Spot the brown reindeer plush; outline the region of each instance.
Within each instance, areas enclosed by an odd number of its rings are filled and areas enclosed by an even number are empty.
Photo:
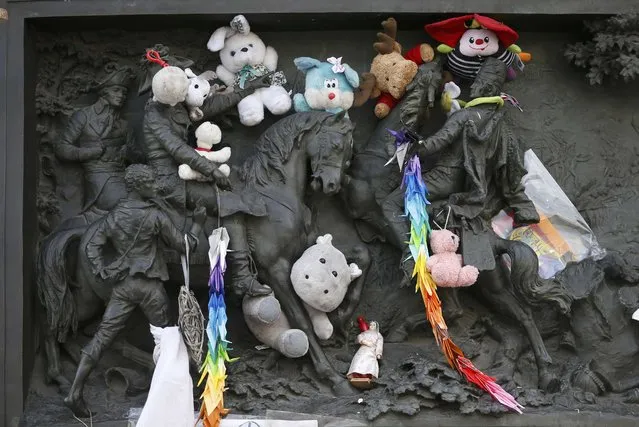
[[[397,21],[393,18],[389,18],[381,23],[385,32],[377,34],[378,42],[374,43],[374,48],[378,53],[372,62],[370,72],[375,80],[375,85],[370,92],[370,98],[378,98],[375,108],[375,115],[381,119],[387,116],[404,94],[408,85],[413,79],[417,73],[418,65],[431,61],[434,57],[434,52],[431,46],[425,43],[412,48],[403,55],[401,53],[401,45],[396,41],[397,29]],[[368,88],[361,85],[361,96],[363,96]],[[366,84],[371,85],[371,78]]]

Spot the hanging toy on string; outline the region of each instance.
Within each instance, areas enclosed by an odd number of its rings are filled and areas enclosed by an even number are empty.
[[[157,51],[153,50],[148,50],[145,57],[151,62],[161,65],[162,67],[153,77],[151,85],[154,101],[172,106],[185,101],[189,90],[190,81],[185,71],[178,67],[172,66],[162,59]]]
[[[188,238],[185,234],[186,250],[185,255],[181,255],[181,261],[184,277],[184,284],[180,289],[178,296],[178,325],[192,360],[198,367],[202,362],[203,348],[204,342],[205,320],[199,305],[198,301],[190,287],[190,273],[189,269],[190,263]]]
[[[152,79],[155,74],[163,67],[162,64],[167,63],[185,70],[194,65],[194,61],[190,59],[178,56],[171,53],[169,47],[162,44],[156,44],[151,48],[145,49],[145,53],[140,57],[140,68],[143,70],[139,80],[138,96],[142,96],[151,89]],[[150,50],[155,52],[151,56],[155,59],[152,61],[150,60],[147,54]],[[158,59],[162,61],[159,62],[155,61]]]
[[[490,394],[493,398],[505,406],[519,413],[523,408],[514,398],[495,382],[495,379],[478,370],[469,359],[465,357],[462,351],[451,339],[442,311],[441,302],[437,294],[437,284],[433,278],[427,266],[430,257],[427,244],[429,238],[432,234],[427,207],[430,203],[427,198],[428,190],[422,178],[421,166],[419,156],[410,149],[405,150],[407,157],[404,164],[403,179],[402,185],[405,190],[405,214],[409,218],[411,226],[409,244],[411,255],[415,262],[413,274],[417,281],[416,290],[420,292],[425,306],[426,316],[432,328],[433,334],[438,345],[442,350],[450,366],[457,371],[469,382]],[[409,145],[416,146],[421,138],[417,135],[409,131],[391,131],[400,145]]]
[[[209,284],[209,300],[208,304],[209,318],[206,330],[208,341],[208,350],[201,368],[201,375],[198,386],[204,382],[205,386],[201,398],[202,402],[199,417],[205,427],[219,427],[222,418],[229,412],[224,408],[223,395],[225,390],[226,370],[225,362],[232,362],[228,355],[228,341],[226,335],[227,316],[224,295],[224,283],[223,276],[226,269],[226,254],[229,242],[229,237],[227,231],[223,226],[214,230],[209,237],[209,257],[211,269]]]
[[[516,69],[523,71],[525,62],[531,61],[531,55],[522,51],[518,45],[514,44],[519,36],[517,32],[504,24],[493,19],[479,14],[469,14],[426,25],[424,30],[437,41],[441,43],[437,48],[439,52],[446,55],[446,68],[456,77],[468,80],[474,80],[485,57],[495,57],[508,65],[507,77],[511,80],[516,77]]]
[[[462,255],[457,254],[460,242],[459,236],[446,228],[451,211],[449,206],[448,214],[444,228],[432,231],[429,236],[429,241],[432,252],[427,261],[427,268],[435,283],[440,287],[464,287],[473,285],[476,281],[480,271],[475,267],[471,265],[463,265],[463,260]]]

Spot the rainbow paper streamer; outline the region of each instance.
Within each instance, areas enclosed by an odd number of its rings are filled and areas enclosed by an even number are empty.
[[[470,360],[466,358],[461,350],[451,339],[442,313],[441,302],[436,292],[437,286],[426,267],[429,256],[427,242],[431,231],[427,209],[429,203],[427,198],[428,190],[422,178],[419,156],[415,155],[406,162],[402,185],[405,190],[405,214],[409,217],[411,224],[410,239],[408,243],[415,265],[413,276],[417,279],[416,291],[421,291],[427,318],[430,324],[437,343],[442,350],[450,366],[461,374],[465,379],[488,393],[496,400],[505,406],[521,414],[523,407],[514,398],[495,382],[495,378],[488,376],[477,369]],[[398,143],[405,144],[411,143],[403,132],[390,131],[396,138]]]
[[[227,318],[224,297],[224,284],[223,275],[226,269],[226,255],[229,239],[226,229],[222,227],[213,231],[209,239],[209,257],[211,268],[209,283],[209,319],[206,329],[208,340],[208,350],[201,369],[201,375],[198,386],[205,381],[205,388],[200,398],[202,403],[198,420],[202,420],[204,427],[218,427],[223,416],[227,414],[228,410],[224,408],[223,395],[225,390],[226,370],[225,362],[232,362],[228,355],[228,346],[231,342],[226,339],[226,328]]]

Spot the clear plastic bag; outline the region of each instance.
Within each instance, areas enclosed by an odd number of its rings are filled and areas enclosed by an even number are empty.
[[[502,211],[492,221],[493,230],[501,237],[524,242],[533,248],[539,257],[539,273],[542,278],[551,278],[564,269],[568,263],[581,261],[587,258],[598,260],[605,256],[605,251],[599,244],[594,234],[584,219],[532,150],[528,150],[525,154],[524,159],[525,167],[528,173],[522,180],[527,195],[534,204],[540,217],[540,223],[512,229],[514,225],[511,216]]]

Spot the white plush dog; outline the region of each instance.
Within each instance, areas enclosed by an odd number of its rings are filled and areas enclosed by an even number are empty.
[[[217,151],[211,151],[213,145],[219,144],[222,136],[220,128],[216,125],[209,122],[204,122],[196,129],[195,134],[197,142],[196,152],[210,161],[222,164],[218,166],[219,171],[227,177],[230,175],[230,168],[226,163],[231,157],[231,147],[225,147]],[[212,178],[205,176],[194,170],[187,164],[181,164],[178,169],[178,174],[181,179],[185,180],[212,181]]]
[[[186,97],[185,103],[189,110],[189,116],[195,123],[203,118],[203,113],[200,108],[204,103],[207,97],[211,94],[212,90],[211,85],[209,81],[217,78],[217,75],[212,71],[207,71],[197,76],[190,68],[186,68],[185,71],[190,83]]]
[[[217,76],[229,87],[243,89],[246,82],[251,81],[272,72],[276,73],[271,78],[271,87],[257,89],[254,93],[244,98],[238,105],[238,110],[241,123],[247,126],[254,126],[260,123],[264,118],[264,108],[268,109],[272,114],[279,115],[284,114],[290,110],[292,103],[290,96],[283,86],[287,82],[283,72],[275,72],[277,68],[278,58],[277,52],[270,46],[266,46],[259,36],[250,31],[249,23],[243,15],[237,15],[231,22],[229,27],[218,28],[212,35],[207,44],[207,48],[213,52],[219,52],[221,63],[217,68]]]

